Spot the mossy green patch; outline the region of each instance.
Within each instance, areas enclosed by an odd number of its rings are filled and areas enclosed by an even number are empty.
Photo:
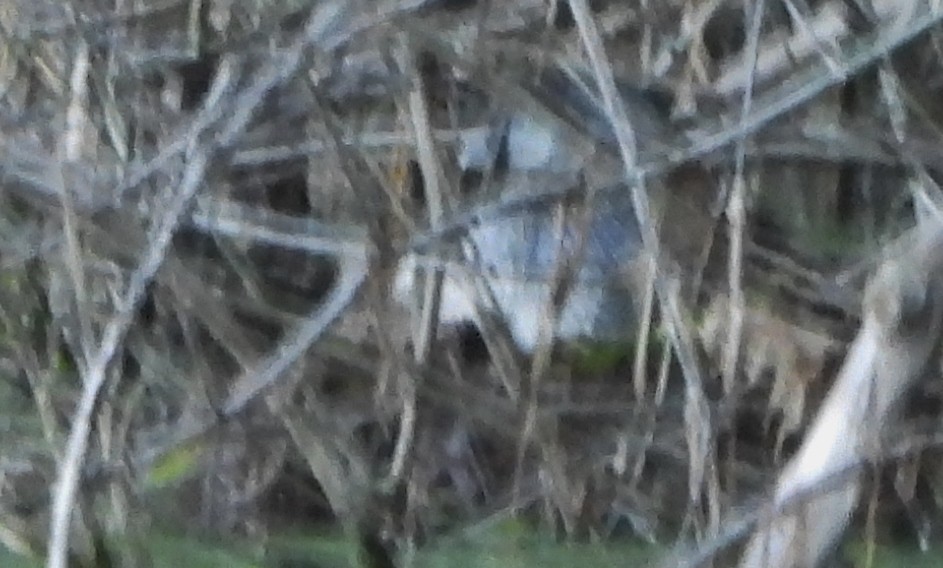
[[[157,489],[175,485],[197,472],[200,458],[204,455],[205,448],[204,443],[200,440],[196,440],[181,445],[157,459],[147,472],[145,484],[148,489]]]

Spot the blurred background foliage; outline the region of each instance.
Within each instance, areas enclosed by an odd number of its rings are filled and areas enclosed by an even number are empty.
[[[388,284],[394,262],[428,227],[410,92],[424,96],[454,218],[500,193],[486,182],[503,171],[460,171],[462,129],[488,126],[509,112],[535,112],[599,146],[584,180],[620,170],[612,142],[572,117],[575,99],[537,88],[541,69],[566,64],[590,73],[578,23],[566,1],[5,0],[0,12],[0,566],[40,566],[46,548],[52,490],[87,379],[88,357],[115,314],[161,218],[198,155],[209,157],[195,202],[184,216],[111,363],[96,402],[73,511],[72,560],[76,566],[304,567],[653,565],[725,534],[720,521],[767,488],[801,437],[857,325],[861,286],[880,249],[921,215],[920,200],[936,201],[942,161],[940,30],[919,7],[895,22],[830,1],[767,2],[759,35],[754,114],[773,109],[736,149],[752,1],[589,1],[590,11],[624,95],[659,104],[665,133],[639,139],[640,158],[666,220],[663,238],[685,268],[690,335],[696,339],[711,415],[709,464],[692,461],[681,374],[656,309],[649,343],[563,347],[538,382],[529,358],[507,349],[508,360],[488,356],[489,337],[466,330],[443,330],[427,360],[415,362],[407,311],[390,300]],[[854,566],[938,566],[943,477],[938,449],[873,470],[876,524],[863,517],[846,550]],[[254,383],[255,372],[278,360],[349,269],[333,253],[362,237],[370,242],[369,276],[341,317],[267,386]],[[739,182],[746,214],[743,276],[747,305],[735,386],[723,386],[720,367],[727,322],[728,202]],[[885,32],[899,34],[889,56],[823,85],[805,105],[789,105],[789,95],[829,74],[828,63],[856,61]],[[941,388],[937,379],[914,392],[903,437],[938,430]],[[296,243],[313,234],[331,243],[315,255]],[[803,23],[821,24],[816,41],[802,40]],[[712,151],[695,151],[710,135],[727,140]],[[224,69],[232,81],[217,94],[210,87]]]

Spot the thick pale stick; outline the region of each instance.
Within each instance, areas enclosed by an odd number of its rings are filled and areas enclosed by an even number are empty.
[[[923,371],[938,340],[943,303],[943,228],[915,230],[909,242],[910,248],[891,255],[870,282],[865,296],[863,324],[847,355],[844,365],[798,452],[782,472],[776,486],[772,507],[780,507],[800,493],[822,485],[831,476],[874,454],[882,429],[892,419],[897,402]],[[857,503],[860,489],[860,476],[856,475],[833,490],[824,489],[798,507],[779,516],[768,525],[760,526],[749,542],[741,559],[740,568],[780,567],[815,567],[831,550],[844,530]]]

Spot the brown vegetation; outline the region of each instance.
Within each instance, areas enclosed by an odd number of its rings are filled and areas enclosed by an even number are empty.
[[[909,538],[931,542],[940,499],[938,338],[943,98],[939,5],[918,0],[859,2],[489,0],[6,0],[0,6],[0,544],[62,568],[70,556],[94,566],[105,535],[137,536],[164,526],[206,535],[242,535],[256,543],[287,530],[340,527],[361,541],[373,564],[488,519],[517,515],[570,540],[630,535],[661,543],[690,542],[668,562],[717,563],[760,518],[741,565],[799,566],[823,561],[869,486],[879,519],[906,518]],[[642,245],[627,273],[640,321],[619,348],[554,345],[552,324],[574,283],[567,266],[556,267],[534,352],[521,354],[496,311],[475,314],[480,335],[438,326],[440,277],[417,278],[413,287],[432,299],[411,312],[391,297],[399,259],[419,254],[452,263],[467,229],[507,215],[559,215],[572,221],[611,194],[631,202]],[[552,170],[515,177],[513,148],[477,172],[463,163],[468,130],[506,124],[509,116],[525,116],[553,131]],[[131,546],[115,553],[117,565],[144,565]],[[817,493],[841,469],[848,470],[838,493]],[[774,499],[744,516],[744,506],[772,490]]]

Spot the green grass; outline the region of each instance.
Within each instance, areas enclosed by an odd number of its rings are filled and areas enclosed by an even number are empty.
[[[604,543],[559,543],[521,528],[515,523],[497,527],[483,534],[460,541],[453,539],[419,550],[410,568],[530,568],[534,567],[559,568],[607,568],[615,566],[645,567],[657,565],[664,557],[665,549],[636,541],[619,541]],[[153,568],[348,568],[356,554],[350,542],[339,534],[280,536],[272,538],[267,544],[268,553],[264,557],[247,542],[210,544],[188,537],[151,534],[144,545]],[[943,568],[943,546],[921,553],[912,542],[874,545],[872,565],[868,563],[868,546],[863,540],[855,538],[844,546],[843,557],[854,567],[892,568],[902,566],[917,568]],[[0,565],[4,568],[42,568],[41,560],[21,557],[0,546]],[[399,565],[406,567],[402,558]]]

